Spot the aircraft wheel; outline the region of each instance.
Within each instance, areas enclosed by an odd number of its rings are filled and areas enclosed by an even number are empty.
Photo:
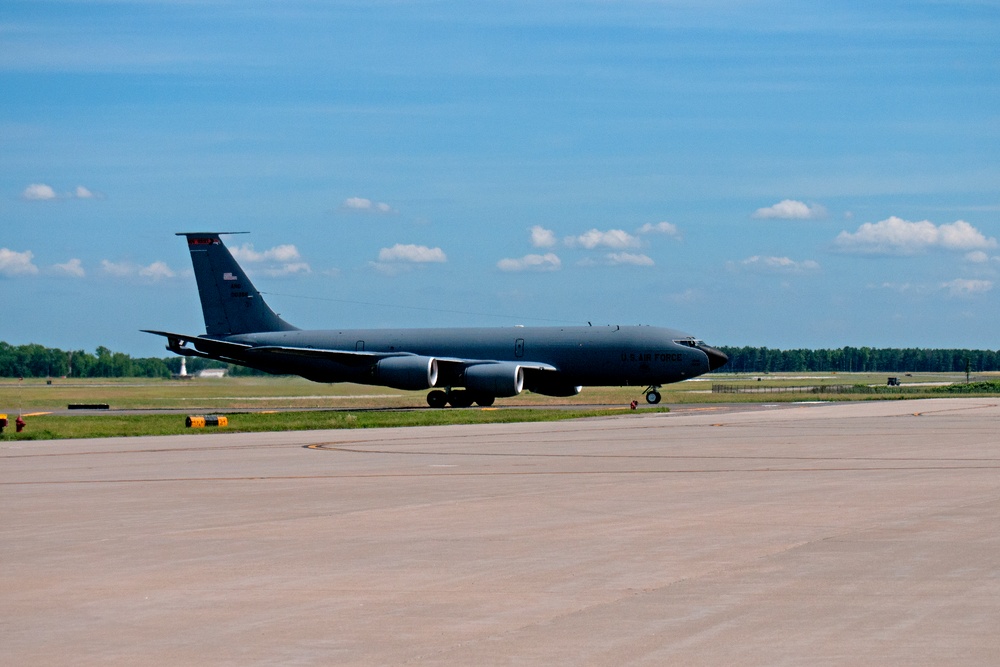
[[[652,404],[658,404],[661,399],[661,394],[657,391],[654,390],[647,393],[646,398],[647,403]]]
[[[427,396],[427,402],[430,407],[435,408],[444,408],[447,402],[447,396],[445,392],[440,390],[432,390]]]
[[[449,393],[448,396],[448,401],[452,407],[463,408],[471,406],[473,399],[471,393],[465,390],[456,390]]]
[[[495,396],[484,395],[480,395],[475,398],[475,402],[482,407],[489,407],[493,405],[495,400]]]

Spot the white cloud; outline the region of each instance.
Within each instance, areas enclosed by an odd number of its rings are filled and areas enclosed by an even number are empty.
[[[911,222],[894,216],[876,223],[863,223],[854,234],[843,231],[836,238],[835,243],[842,251],[869,254],[913,254],[931,248],[939,248],[956,251],[970,251],[997,247],[997,241],[993,238],[987,238],[978,230],[967,222],[960,220],[953,223],[937,226],[929,221]]]
[[[950,296],[961,297],[967,297],[987,292],[993,289],[993,285],[992,281],[986,280],[964,279],[957,279],[941,284],[941,287],[948,290]]]
[[[378,262],[435,263],[440,263],[448,261],[446,256],[440,247],[430,248],[426,246],[410,244],[396,244],[390,248],[383,248],[379,251]]]
[[[163,279],[172,278],[176,275],[168,266],[165,262],[157,261],[145,267],[141,267],[137,273],[142,277],[157,281]]]
[[[47,201],[61,199],[93,199],[98,198],[101,196],[80,184],[71,192],[58,195],[52,186],[45,184],[35,183],[30,185],[25,188],[21,195],[23,199],[31,201]]]
[[[938,284],[901,282],[885,282],[878,284],[869,284],[867,289],[883,289],[904,294],[910,294],[922,296],[928,296],[945,289],[950,297],[963,298],[968,298],[991,291],[994,285],[993,281],[978,279],[956,279]]]
[[[689,288],[684,291],[665,295],[664,299],[669,303],[684,304],[696,303],[702,301],[703,297],[700,291],[692,288]]]
[[[38,201],[53,200],[58,198],[53,188],[46,184],[29,184],[22,193],[22,198],[26,200]]]
[[[795,261],[787,257],[767,256],[754,255],[743,260],[737,264],[729,263],[730,268],[735,268],[754,271],[769,272],[798,273],[817,270],[821,267],[816,261],[812,260]]]
[[[295,245],[287,244],[276,246],[263,252],[256,252],[252,244],[244,244],[241,246],[231,248],[231,252],[236,259],[241,262],[254,263],[267,261],[280,262],[289,262],[295,260],[300,259],[300,254]]]
[[[132,278],[137,277],[156,282],[165,279],[175,278],[176,274],[165,262],[159,261],[154,262],[147,266],[143,266],[128,262],[121,262],[115,263],[106,259],[101,261],[101,270],[105,275],[117,278]]]
[[[967,253],[965,256],[966,261],[974,263],[983,263],[989,261],[989,256],[983,251],[978,250]]]
[[[901,293],[905,293],[913,291],[927,291],[923,288],[909,283],[884,282],[878,285],[869,285],[869,289],[885,289]]]
[[[609,264],[616,265],[622,265],[622,264],[638,266],[653,266],[655,263],[651,258],[644,254],[637,254],[625,252],[619,253],[610,253],[605,256]]]
[[[242,246],[232,247],[231,252],[238,261],[248,264],[267,264],[261,269],[265,275],[276,277],[302,273],[311,273],[311,268],[308,263],[302,262],[300,254],[295,245],[287,244],[279,245],[262,252],[257,252],[251,244],[243,244]]]
[[[372,207],[372,203],[369,199],[357,197],[353,197],[345,200],[343,203],[344,208],[362,210],[367,210]]]
[[[81,278],[86,275],[85,271],[82,266],[81,260],[77,258],[74,258],[63,264],[57,264],[52,267],[56,272],[70,277]]]
[[[639,240],[630,234],[620,229],[614,229],[606,231],[591,229],[583,234],[573,237],[566,237],[565,242],[569,247],[581,246],[588,249],[593,249],[601,246],[616,249],[636,248],[640,245]]]
[[[759,208],[753,213],[752,217],[762,219],[815,219],[824,217],[828,214],[825,208],[817,204],[809,205],[797,200],[785,199],[769,207]]]
[[[344,200],[342,204],[343,209],[359,212],[388,213],[395,212],[389,204],[381,202],[375,202],[369,199],[360,197],[351,197]]]
[[[295,260],[300,258],[300,254],[295,245],[287,244],[275,246],[276,247],[264,252],[265,259],[270,259],[275,261],[284,262]]]
[[[978,230],[970,224],[961,220],[948,224],[943,224],[938,227],[940,238],[940,246],[950,250],[965,250],[987,248],[993,248],[997,246],[997,241],[992,238],[988,239]]]
[[[440,247],[431,248],[426,246],[410,244],[396,244],[390,248],[383,248],[379,250],[378,261],[370,262],[371,266],[380,272],[390,275],[395,275],[413,269],[414,267],[430,263],[442,263],[447,261],[446,255]]]
[[[665,221],[654,224],[648,222],[638,229],[638,234],[646,234],[655,233],[662,234],[673,237],[679,237],[680,233],[676,225]]]
[[[547,247],[551,247],[557,245],[557,240],[553,231],[537,225],[530,228],[532,246],[540,248]]]
[[[496,264],[500,270],[508,272],[525,271],[554,271],[561,268],[561,261],[559,257],[553,253],[547,253],[543,255],[535,254],[529,254],[519,259],[507,258],[501,260]]]
[[[127,277],[137,273],[137,267],[133,264],[125,262],[119,263],[115,263],[105,259],[101,261],[101,269],[104,274],[114,277]]]
[[[269,276],[276,277],[298,274],[306,274],[311,273],[311,268],[309,264],[304,262],[290,262],[284,264],[265,269],[264,273]]]
[[[30,251],[19,252],[4,248],[0,248],[0,275],[8,277],[12,277],[22,275],[36,275],[39,271],[37,267],[32,262],[34,254]]]

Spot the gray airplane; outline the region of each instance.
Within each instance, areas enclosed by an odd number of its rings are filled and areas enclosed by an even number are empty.
[[[274,374],[293,374],[322,383],[349,382],[408,390],[430,389],[426,400],[431,407],[491,406],[496,398],[516,396],[524,390],[552,396],[578,395],[583,386],[646,386],[645,397],[650,405],[660,402],[659,386],[695,377],[726,364],[728,356],[689,335],[675,330],[648,326],[610,326],[465,328],[301,330],[289,324],[270,309],[216,232],[177,234],[187,238],[203,310],[207,334],[194,336],[163,331],[143,330],[167,338],[167,349],[179,355],[201,357],[250,367]]]

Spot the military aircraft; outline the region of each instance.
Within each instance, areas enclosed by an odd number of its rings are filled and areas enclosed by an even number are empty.
[[[601,326],[466,328],[300,330],[283,320],[270,308],[220,238],[221,232],[177,233],[187,239],[207,329],[204,335],[190,335],[154,330],[143,331],[167,338],[167,349],[179,355],[201,357],[249,367],[275,374],[294,374],[321,383],[349,382],[408,390],[430,389],[426,400],[431,407],[491,406],[496,398],[514,397],[525,390],[551,396],[573,396],[585,386],[646,386],[645,397],[650,405],[661,401],[660,386],[695,377],[726,364],[727,355],[684,332],[649,326]]]

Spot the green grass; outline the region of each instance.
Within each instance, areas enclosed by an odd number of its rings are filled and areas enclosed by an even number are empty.
[[[958,384],[936,387],[931,390],[935,393],[944,394],[1000,394],[1000,381],[982,381],[965,384]]]
[[[320,411],[227,414],[229,422],[227,427],[186,428],[184,414],[86,416],[40,415],[26,417],[27,426],[21,434],[14,433],[13,425],[0,436],[0,441],[9,441],[213,433],[226,432],[257,432],[325,429],[348,429],[417,426],[551,421],[617,415],[636,414],[625,408],[595,409],[569,409],[549,410],[509,408],[505,409],[469,409],[455,410],[370,411],[366,412]],[[668,408],[643,408],[642,413],[667,412]]]

